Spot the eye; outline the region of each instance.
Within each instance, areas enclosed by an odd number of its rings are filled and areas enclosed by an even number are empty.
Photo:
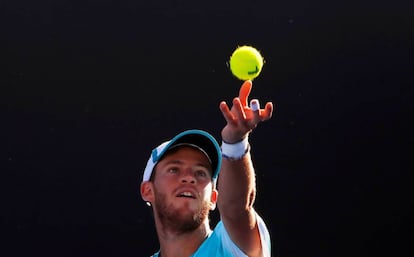
[[[172,167],[168,169],[167,172],[169,173],[173,173],[173,174],[178,172],[178,168],[174,167]]]
[[[203,170],[197,170],[196,173],[197,176],[203,177],[207,177],[207,172]]]

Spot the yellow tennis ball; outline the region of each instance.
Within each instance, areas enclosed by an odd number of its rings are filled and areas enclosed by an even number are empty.
[[[258,76],[262,69],[264,63],[263,58],[258,50],[253,47],[249,46],[240,46],[235,50],[231,56],[229,61],[230,69],[234,76],[241,80],[251,80]]]

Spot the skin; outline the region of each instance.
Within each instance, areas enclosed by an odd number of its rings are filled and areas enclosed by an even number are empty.
[[[213,189],[211,173],[212,169],[207,157],[200,151],[193,147],[183,146],[176,151],[165,156],[155,167],[153,181],[143,182],[141,186],[141,193],[144,200],[151,202],[153,207],[155,222],[161,250],[163,256],[190,256],[198,247],[211,231],[208,222],[208,213],[215,208],[217,197],[217,190]],[[191,192],[195,198],[180,197],[181,192]],[[194,216],[198,216],[198,221],[194,221]]]
[[[182,147],[175,152],[165,156],[155,167],[154,180],[141,183],[141,195],[144,200],[152,204],[156,228],[160,244],[160,250],[163,257],[176,257],[189,256],[195,252],[211,231],[208,221],[208,212],[218,206],[222,221],[233,241],[247,256],[262,256],[262,251],[255,213],[253,206],[256,192],[255,183],[255,173],[249,152],[241,160],[233,161],[223,159],[219,180],[219,187],[220,197],[213,187],[211,176],[211,168],[207,158],[204,154],[192,147]],[[219,107],[227,123],[221,133],[223,141],[227,143],[236,143],[246,138],[259,123],[271,118],[273,110],[272,102],[266,103],[265,108],[254,111],[248,106],[248,99],[252,86],[252,81],[245,81],[240,89],[239,96],[234,98],[231,109],[224,100]],[[181,191],[190,191],[194,194],[194,198],[176,197]]]

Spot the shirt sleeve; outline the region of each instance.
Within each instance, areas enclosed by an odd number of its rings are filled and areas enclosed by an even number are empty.
[[[241,257],[248,257],[231,239],[229,235],[222,222],[221,222],[216,226],[215,232],[219,234],[221,238],[222,242],[224,248],[231,252],[232,256]],[[261,217],[256,213],[256,219],[258,226],[261,241],[261,245],[263,254],[263,257],[271,257],[271,244],[270,235],[266,225]]]
[[[261,244],[263,253],[263,257],[270,257],[271,255],[271,243],[270,234],[266,225],[260,216],[256,213],[256,218],[258,225],[259,232],[261,240]]]

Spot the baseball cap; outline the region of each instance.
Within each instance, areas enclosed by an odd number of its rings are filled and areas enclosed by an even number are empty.
[[[156,164],[160,161],[167,151],[175,147],[183,145],[188,145],[197,148],[207,156],[211,164],[212,168],[212,178],[215,184],[220,170],[222,160],[220,147],[218,143],[212,135],[205,131],[196,129],[184,131],[178,134],[169,141],[163,143],[153,149],[144,171],[143,178],[142,182],[149,181],[151,177],[154,168]]]

